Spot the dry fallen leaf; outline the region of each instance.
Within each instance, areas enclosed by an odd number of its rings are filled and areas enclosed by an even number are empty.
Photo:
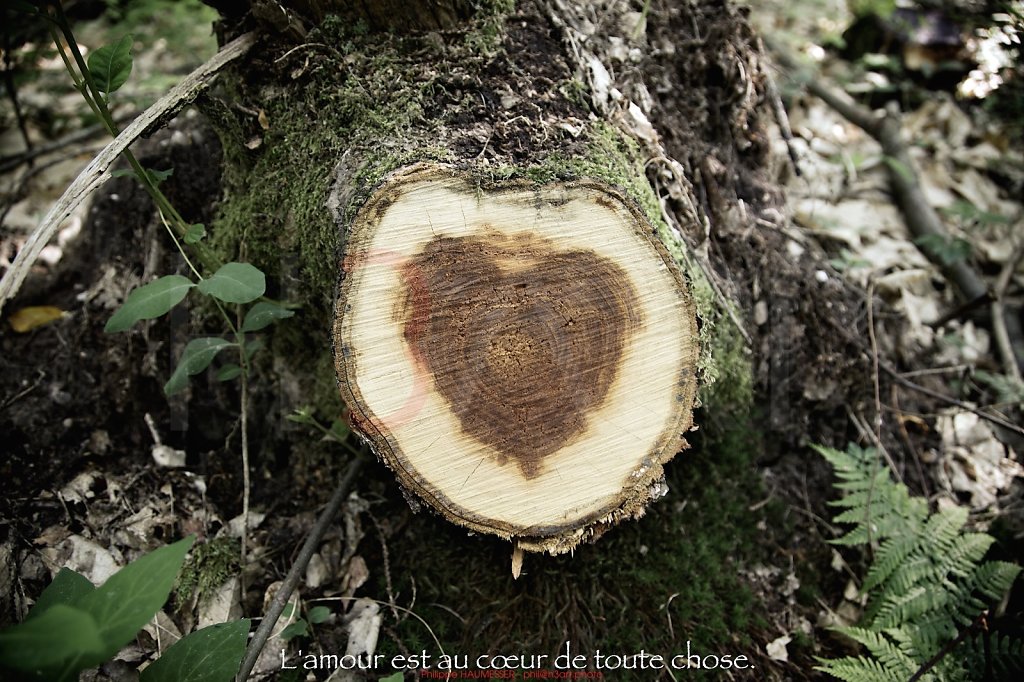
[[[59,319],[63,318],[65,311],[53,306],[30,306],[19,309],[10,316],[8,321],[13,330],[18,333],[25,333]]]
[[[766,645],[766,652],[771,659],[784,662],[788,660],[788,653],[787,646],[792,640],[791,636],[785,635],[774,640]]]

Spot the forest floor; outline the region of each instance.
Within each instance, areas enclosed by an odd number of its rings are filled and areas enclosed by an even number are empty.
[[[845,654],[849,647],[826,628],[856,621],[864,607],[856,586],[865,558],[827,544],[839,534],[825,502],[835,496],[827,463],[807,450],[808,438],[842,448],[848,439],[889,449],[896,473],[935,507],[956,504],[971,508],[971,526],[997,535],[992,555],[1024,564],[1024,505],[1019,440],[964,407],[913,393],[869,371],[872,350],[910,381],[1013,421],[1024,397],[984,322],[957,311],[955,291],[915,243],[890,192],[887,161],[876,142],[778,69],[772,69],[793,133],[789,140],[773,125],[773,181],[785,191],[783,242],[794,273],[813,272],[822,294],[809,304],[856,321],[848,347],[861,364],[838,357],[800,357],[787,365],[769,329],[775,316],[754,293],[744,303],[744,318],[764,345],[751,348],[758,383],[755,401],[767,405],[748,425],[718,423],[708,414],[692,450],[668,468],[672,493],[639,522],[626,524],[569,557],[529,557],[520,581],[509,576],[509,544],[473,536],[407,504],[385,467],[368,466],[311,563],[287,624],[281,623],[258,669],[275,679],[306,679],[280,669],[280,650],[344,653],[351,633],[367,625],[385,654],[556,654],[603,651],[634,659],[641,649],[663,655],[687,651],[749,657],[757,673],[730,672],[733,679],[812,679],[816,656]],[[137,336],[103,334],[103,324],[132,286],[178,266],[134,179],[116,178],[64,227],[0,322],[0,474],[7,482],[0,506],[0,626],[19,621],[59,566],[70,566],[98,584],[142,552],[193,531],[204,544],[198,590],[162,611],[151,628],[89,679],[126,680],[168,642],[201,625],[261,613],[346,464],[346,451],[311,428],[286,419],[304,404],[285,381],[252,382],[253,475],[249,565],[240,572],[237,559],[242,495],[237,385],[198,379],[188,399],[169,400],[162,394],[175,341],[189,336],[187,311],[153,323]],[[761,2],[751,18],[755,28],[813,60],[823,79],[875,106],[895,106],[928,198],[953,236],[941,246],[948,258],[969,262],[991,286],[1007,271],[1007,304],[1019,311],[1024,284],[1020,255],[1024,169],[1020,124],[977,97],[995,82],[980,64],[969,92],[939,81],[910,49],[845,57],[837,39],[853,20],[842,1]],[[138,112],[217,48],[208,28],[213,15],[196,3],[166,4],[156,23],[146,13],[87,21],[76,28],[82,45],[96,47],[130,30],[138,48],[133,75],[114,114]],[[2,108],[0,268],[5,269],[50,205],[106,141],[89,135],[29,160],[8,100]],[[185,113],[135,151],[161,169],[175,167],[167,192],[189,221],[213,221],[219,189],[219,142],[194,113]],[[58,59],[40,43],[34,76],[19,89],[28,133],[34,145],[65,139],[91,124]],[[1004,608],[1004,619],[1021,628],[1024,598],[1019,582]],[[803,337],[836,336],[836,328],[785,330],[796,347]],[[773,404],[780,381],[799,399]],[[607,679],[654,679],[648,674],[618,672]],[[268,376],[284,377],[272,358],[261,366]]]

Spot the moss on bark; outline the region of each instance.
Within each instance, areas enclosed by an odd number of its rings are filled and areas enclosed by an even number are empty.
[[[478,177],[481,188],[508,180],[550,181],[595,178],[619,187],[639,204],[691,284],[701,324],[700,400],[717,412],[746,413],[752,401],[751,365],[741,336],[708,282],[687,256],[685,246],[663,220],[660,204],[647,178],[643,150],[613,124],[593,116],[586,105],[582,85],[561,55],[562,45],[551,37],[543,17],[518,18],[505,28],[503,3],[496,3],[478,14],[463,33],[402,35],[372,32],[328,17],[301,47],[272,46],[246,66],[227,95],[260,117],[208,103],[226,149],[225,199],[211,233],[211,244],[226,260],[241,257],[264,269],[279,286],[274,295],[302,304],[300,316],[275,331],[274,354],[290,361],[308,402],[323,413],[336,413],[339,404],[327,337],[338,272],[338,256],[346,227],[362,203],[392,170],[419,161],[437,161],[465,168]],[[516,92],[532,92],[527,103]]]

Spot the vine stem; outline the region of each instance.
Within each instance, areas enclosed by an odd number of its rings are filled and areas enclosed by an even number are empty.
[[[81,53],[60,1],[54,3],[56,17],[49,17],[62,33],[77,67],[77,73],[71,62],[58,35],[52,25],[48,28],[63,61],[75,85],[103,126],[111,136],[116,138],[120,132],[114,119],[109,110],[106,97],[99,90],[92,77],[87,64]],[[179,236],[184,236],[189,227],[187,223],[130,150],[125,149],[122,154],[161,213],[170,216],[174,229]],[[207,260],[204,248],[200,245],[195,246],[202,260]],[[183,248],[178,244],[179,252]]]
[[[249,518],[250,493],[251,489],[247,421],[248,403],[248,371],[244,363],[240,376],[241,384],[240,398],[241,424],[241,441],[243,473],[243,520],[241,538],[241,562],[242,568],[241,577],[242,593],[245,593],[245,573],[247,562],[247,542]],[[239,350],[244,362],[245,351],[244,344]]]

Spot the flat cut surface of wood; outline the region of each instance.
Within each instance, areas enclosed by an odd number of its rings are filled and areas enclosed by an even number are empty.
[[[686,284],[640,211],[611,186],[595,181],[481,188],[449,168],[421,164],[395,172],[360,210],[347,236],[334,331],[335,355],[342,395],[351,410],[353,424],[410,489],[449,519],[474,530],[517,539],[526,550],[566,551],[623,517],[638,517],[652,498],[664,492],[662,465],[686,445],[682,435],[692,426],[697,339],[694,309]]]

